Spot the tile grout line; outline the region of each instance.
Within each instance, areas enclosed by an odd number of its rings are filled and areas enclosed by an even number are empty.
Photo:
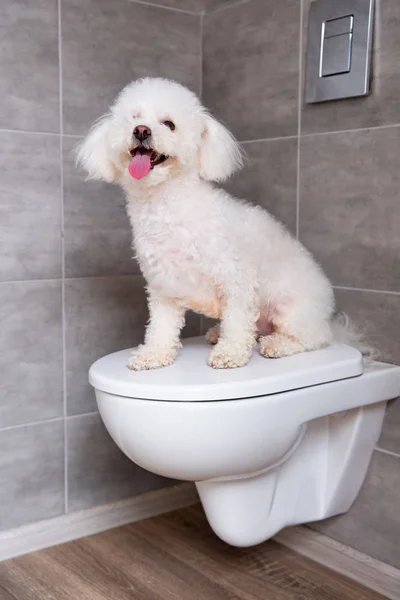
[[[300,217],[300,165],[301,129],[302,107],[302,72],[303,62],[302,58],[303,36],[303,0],[300,0],[299,31],[299,58],[298,65],[299,69],[298,82],[298,120],[297,143],[297,150],[296,183],[297,181],[296,190],[296,238],[299,239]]]
[[[72,138],[83,139],[84,137],[84,135],[76,134],[68,134],[63,132],[62,136],[64,137],[62,138]]]
[[[144,0],[128,0],[132,3],[135,4],[139,4],[145,6],[149,6],[154,8],[158,8],[175,12],[192,15],[199,16],[200,12],[196,12],[178,8],[164,5],[157,4],[156,2],[151,2]]]
[[[60,417],[55,417],[53,418],[36,421],[3,427],[0,428],[0,433],[4,432],[5,431],[13,430],[21,428],[30,427],[57,422],[64,421],[64,417],[62,416],[58,416]]]
[[[38,279],[28,280],[30,279],[24,280],[25,279],[17,280],[8,280],[0,281],[0,285],[14,284],[19,285],[17,284],[22,284],[43,283],[54,283],[61,282],[62,280],[60,276],[59,278],[47,279]]]
[[[400,123],[394,123],[392,124],[383,125],[379,125],[368,127],[362,127],[351,129],[338,130],[330,131],[325,131],[310,133],[302,133],[301,138],[309,138],[322,136],[327,135],[332,135],[348,133],[366,132],[370,131],[383,130],[393,128],[400,128]]]
[[[41,131],[30,130],[16,129],[0,128],[0,133],[8,133],[28,135],[38,135],[43,136],[58,137],[61,135],[68,138],[76,138],[81,139],[85,136],[81,134],[73,134],[57,132]]]
[[[350,129],[343,130],[327,131],[311,133],[301,133],[301,138],[306,138],[347,133],[352,133],[372,131],[381,130],[400,127],[400,123],[394,123],[392,124]],[[60,136],[59,132],[36,131],[30,130],[14,129],[0,128],[0,133],[7,133],[29,135]],[[297,139],[298,134],[292,135],[267,138],[261,138],[245,140],[238,140],[241,144],[266,142],[290,139]],[[81,134],[62,133],[63,138],[74,138],[81,139],[85,136]],[[200,12],[197,16],[201,16]]]
[[[341,130],[327,131],[308,133],[301,133],[301,138],[309,138],[327,135],[333,135],[347,133],[352,133],[374,131],[400,127],[400,123],[394,123],[390,124]],[[28,135],[59,136],[60,132],[52,132],[16,129],[0,128],[0,133],[8,133]],[[261,138],[245,140],[238,140],[241,144],[274,141],[297,138],[298,134],[292,135],[267,138]],[[85,136],[82,134],[62,133],[63,137],[68,138],[76,138],[81,139]],[[192,13],[198,16],[202,16],[202,13]]]
[[[399,292],[395,291],[383,290],[378,290],[366,288],[349,287],[345,286],[341,286],[333,285],[332,287],[337,290],[352,291],[371,293],[380,294],[392,295],[396,296],[400,296],[400,290]]]
[[[66,323],[65,314],[65,250],[64,227],[64,180],[63,157],[63,72],[62,49],[61,0],[58,0],[58,54],[59,62],[58,66],[59,70],[59,118],[60,140],[60,187],[61,215],[61,233],[62,267],[61,289],[62,299],[62,341],[63,371],[63,417],[64,441],[64,513],[68,513],[68,455],[67,418],[67,401],[66,378],[66,331],[65,327]]]
[[[86,417],[100,414],[98,410],[94,410],[96,411],[92,411],[84,413],[75,414],[71,415],[67,415],[66,420],[68,421],[84,417]]]
[[[39,135],[57,137],[60,135],[60,132],[35,131],[33,130],[13,129],[5,128],[0,128],[0,133],[11,133],[15,134],[32,135]]]
[[[213,14],[219,12],[245,4],[249,4],[252,0],[237,0],[233,0],[231,3],[214,8],[216,9],[211,9],[207,11],[205,11],[205,14]]]
[[[85,281],[91,280],[120,279],[133,277],[143,279],[142,275],[139,273],[132,273],[128,274],[115,274],[73,277],[65,277],[65,282],[86,280]],[[383,290],[368,288],[361,288],[333,285],[334,289],[342,290],[381,294],[400,296],[400,291]],[[15,280],[10,280],[0,281],[0,286],[10,284],[16,285],[20,284],[49,283],[63,282],[61,278],[54,278],[52,279]]]
[[[87,276],[65,277],[66,282],[72,281],[87,280],[110,279],[137,277],[143,279],[142,273],[131,273],[129,274],[116,274]],[[49,279],[17,280],[8,280],[0,281],[0,286],[6,284],[46,283],[58,282],[62,282],[62,277],[58,278]]]
[[[242,144],[257,143],[270,142],[288,140],[297,139],[299,135],[295,134],[297,135],[282,136],[278,137],[264,138],[245,140],[238,140],[239,143]]]
[[[199,75],[200,79],[199,90],[199,96],[201,103],[203,99],[203,52],[204,30],[204,25],[205,11],[203,10],[200,15],[200,71]],[[203,335],[204,331],[204,316],[200,314],[200,335]]]
[[[396,458],[400,459],[400,454],[399,454],[395,452],[391,451],[381,448],[379,446],[375,446],[375,451],[391,456]]]
[[[13,425],[8,426],[4,427],[0,427],[0,433],[6,431],[11,430],[28,427],[32,427],[45,424],[63,421],[64,422],[70,421],[75,419],[82,418],[99,414],[99,411],[92,411],[88,412],[82,413],[72,415],[62,416],[46,419]]]
[[[199,73],[199,97],[201,102],[203,98],[203,46],[204,24],[204,13],[201,13],[200,18],[200,28],[199,26],[200,32],[200,63],[199,68],[200,66]]]

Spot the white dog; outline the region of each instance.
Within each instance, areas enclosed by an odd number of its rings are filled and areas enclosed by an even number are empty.
[[[232,197],[213,183],[224,181],[243,164],[240,147],[228,130],[211,116],[192,92],[175,82],[158,78],[146,78],[132,83],[123,90],[108,113],[97,122],[78,150],[78,160],[88,172],[89,178],[119,183],[127,194],[127,211],[132,225],[135,251],[148,286],[150,318],[144,342],[131,357],[129,367],[136,370],[157,368],[172,364],[180,347],[180,331],[184,323],[185,312],[190,309],[221,321],[207,333],[207,340],[216,344],[210,353],[209,365],[215,368],[242,367],[248,362],[257,339],[263,356],[274,359],[320,348],[330,343],[333,336],[332,318],[334,307],[333,290],[321,269],[305,248],[278,222],[264,210]]]

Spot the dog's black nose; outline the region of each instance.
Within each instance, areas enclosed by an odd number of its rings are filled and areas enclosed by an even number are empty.
[[[135,138],[141,142],[142,142],[151,136],[151,129],[146,126],[140,125],[136,127],[135,128],[133,134]]]

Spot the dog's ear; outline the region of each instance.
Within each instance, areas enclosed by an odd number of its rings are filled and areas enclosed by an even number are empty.
[[[243,162],[242,153],[239,145],[228,129],[208,114],[205,114],[205,126],[202,135],[199,152],[199,173],[202,178],[208,181],[220,182],[224,181],[237,170],[243,166]]]
[[[103,180],[107,182],[113,182],[116,177],[116,168],[111,158],[110,154],[112,149],[109,138],[110,130],[110,115],[105,115],[97,122],[96,122],[85,139],[78,146],[75,151],[76,157],[76,163],[81,166],[87,171],[89,179],[96,180]]]

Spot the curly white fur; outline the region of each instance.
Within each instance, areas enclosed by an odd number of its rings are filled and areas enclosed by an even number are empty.
[[[332,340],[332,319],[334,300],[331,285],[316,262],[302,245],[266,211],[235,198],[212,184],[225,180],[242,165],[240,147],[226,128],[210,116],[194,94],[177,83],[162,79],[146,78],[130,84],[123,90],[110,110],[93,128],[78,150],[78,161],[88,170],[89,178],[117,182],[127,194],[127,211],[132,225],[135,251],[148,285],[150,317],[144,343],[132,356],[129,365],[131,369],[150,369],[172,364],[180,347],[179,337],[186,310],[190,309],[221,320],[220,325],[208,337],[214,344],[208,363],[215,368],[241,367],[247,363],[258,337],[263,356],[276,358],[322,347]],[[139,180],[133,179],[128,171],[132,151],[138,143],[133,136],[133,129],[139,125],[150,127],[152,134],[144,145],[170,157]],[[177,126],[173,131],[164,124],[167,119]]]

